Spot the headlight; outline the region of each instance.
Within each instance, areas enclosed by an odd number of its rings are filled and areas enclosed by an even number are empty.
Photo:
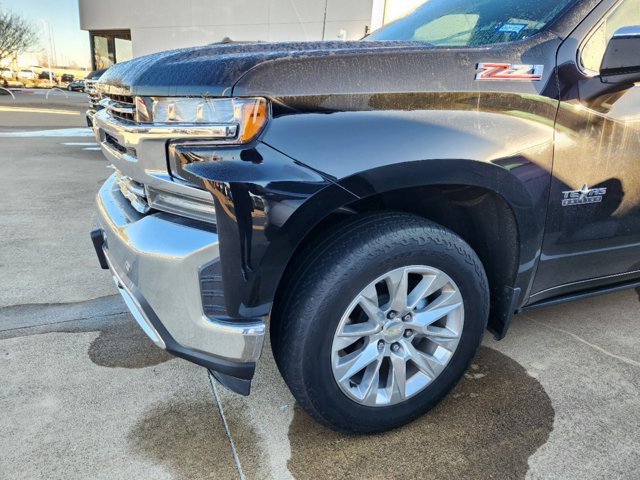
[[[239,142],[244,143],[251,142],[262,130],[268,121],[268,102],[263,98],[204,98],[182,97],[136,97],[136,119],[137,123],[196,125],[216,125],[232,127],[227,130],[230,137],[237,138]]]

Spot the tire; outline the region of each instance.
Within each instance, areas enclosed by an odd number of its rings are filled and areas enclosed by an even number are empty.
[[[489,290],[486,274],[479,258],[467,243],[448,229],[417,216],[392,212],[366,215],[337,226],[323,240],[311,245],[298,257],[272,315],[272,346],[276,362],[284,379],[300,406],[317,421],[334,430],[347,433],[375,433],[395,428],[410,422],[434,407],[459,381],[475,355],[486,327],[489,309]],[[346,337],[374,325],[376,330],[341,350]],[[442,306],[449,302],[453,311],[429,326],[425,319],[433,319],[439,301]],[[415,309],[411,307],[423,292],[428,293],[429,282],[442,288],[419,301]],[[352,376],[362,358],[376,355],[376,360]],[[405,305],[397,313],[391,307],[399,305],[400,292],[407,292]],[[436,338],[422,336],[434,331]],[[408,287],[398,279],[407,278]],[[359,306],[378,306],[365,310]]]

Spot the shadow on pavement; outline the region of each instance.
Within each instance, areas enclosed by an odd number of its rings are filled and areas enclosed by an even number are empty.
[[[432,411],[408,426],[385,434],[373,436],[346,436],[332,432],[320,426],[297,406],[289,432],[292,454],[287,466],[296,479],[339,478],[439,478],[463,479],[468,478],[524,478],[528,468],[528,458],[546,442],[553,428],[554,412],[550,399],[539,382],[528,374],[523,367],[508,357],[492,349],[482,347],[471,369],[457,387]]]
[[[153,344],[139,327],[133,322],[113,322],[104,327],[99,329],[99,335],[91,344],[88,350],[88,355],[93,363],[102,367],[121,368],[144,368],[157,365],[175,358]]]
[[[128,437],[130,445],[134,452],[141,455],[155,463],[160,463],[169,467],[178,479],[231,479],[239,477],[234,464],[230,459],[228,439],[213,400],[197,398],[187,399],[182,398],[163,402],[146,412],[144,416],[133,428]]]

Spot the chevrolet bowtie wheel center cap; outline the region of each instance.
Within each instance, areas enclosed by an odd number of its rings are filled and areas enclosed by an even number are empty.
[[[405,327],[402,321],[391,321],[386,324],[383,329],[382,334],[383,337],[386,342],[394,342],[399,340],[403,338]]]

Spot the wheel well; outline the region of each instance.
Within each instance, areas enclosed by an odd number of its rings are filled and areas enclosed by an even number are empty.
[[[512,300],[506,291],[515,284],[520,254],[518,226],[513,211],[503,197],[493,191],[474,186],[456,185],[417,187],[391,191],[361,199],[331,214],[311,230],[294,252],[277,289],[273,306],[277,308],[282,291],[290,287],[287,280],[294,272],[307,251],[327,233],[347,217],[375,211],[396,211],[414,214],[430,220],[450,229],[466,241],[478,255],[486,271],[490,287],[491,303],[489,329],[501,337],[505,327],[502,319],[507,315],[511,315]]]

